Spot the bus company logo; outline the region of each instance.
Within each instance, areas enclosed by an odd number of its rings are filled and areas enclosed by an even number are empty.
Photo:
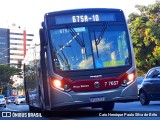
[[[100,87],[100,83],[96,81],[95,83],[94,81],[94,86],[95,88],[99,88]]]
[[[103,76],[101,75],[92,75],[94,76],[90,76],[90,78],[99,78]]]
[[[2,112],[2,117],[11,117],[11,112]]]

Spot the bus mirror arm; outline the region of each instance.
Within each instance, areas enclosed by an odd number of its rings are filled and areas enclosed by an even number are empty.
[[[45,30],[44,29],[40,29],[39,31],[40,37],[40,42],[42,46],[46,46],[47,45],[47,41],[45,35]]]

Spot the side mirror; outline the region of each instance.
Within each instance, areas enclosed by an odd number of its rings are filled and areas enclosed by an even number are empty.
[[[40,29],[39,32],[40,38],[40,42],[42,46],[46,46],[47,45],[47,41],[45,35],[45,30],[44,29]]]

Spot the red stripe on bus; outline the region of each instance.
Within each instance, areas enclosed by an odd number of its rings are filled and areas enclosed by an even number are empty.
[[[97,78],[80,80],[75,82],[69,79],[66,79],[64,78],[65,83],[69,85],[73,91],[77,92],[88,91],[94,91],[101,90],[114,89],[120,87],[120,84],[121,86],[123,80],[126,79],[127,79],[127,75],[129,74],[125,73],[126,74],[123,74],[116,78],[116,77],[99,78]]]

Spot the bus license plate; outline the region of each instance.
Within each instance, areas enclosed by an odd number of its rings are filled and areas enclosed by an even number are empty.
[[[90,98],[90,102],[98,102],[105,101],[105,97],[93,97],[95,98]]]

